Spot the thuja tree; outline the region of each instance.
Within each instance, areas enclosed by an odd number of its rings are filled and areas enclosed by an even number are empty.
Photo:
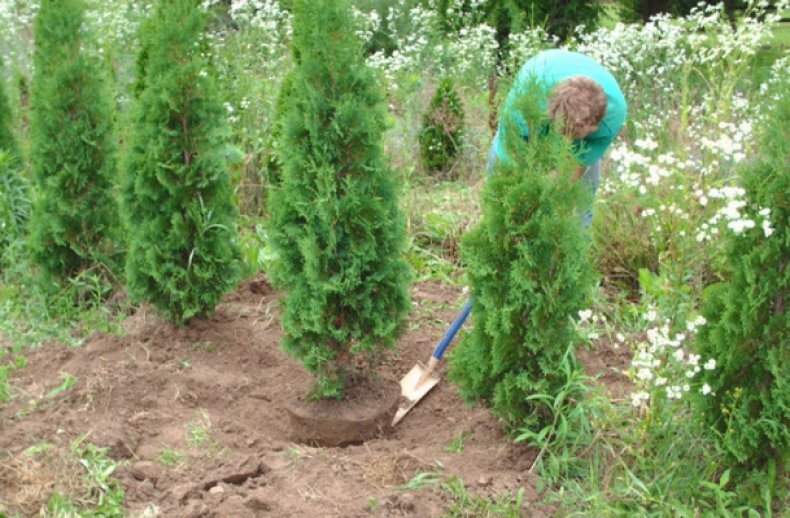
[[[790,316],[790,264],[790,176],[787,169],[790,162],[790,132],[786,123],[790,118],[790,85],[784,83],[779,85],[775,103],[765,118],[757,160],[745,168],[742,175],[748,203],[742,218],[755,222],[754,228],[729,236],[726,254],[731,271],[727,280],[705,289],[703,313],[707,321],[697,336],[697,346],[702,356],[716,358],[716,368],[702,371],[703,390],[695,398],[698,416],[725,452],[733,459],[746,468],[766,468],[776,484],[787,484],[781,473],[790,461]]]
[[[269,238],[278,258],[270,272],[273,283],[285,291],[282,303],[283,346],[317,376],[313,397],[342,397],[344,387],[353,373],[352,360],[359,356],[370,359],[385,346],[392,345],[408,308],[407,267],[402,257],[405,231],[404,220],[398,209],[396,183],[381,151],[384,120],[382,98],[373,75],[364,64],[345,0],[296,0],[293,7],[293,49],[296,65],[287,81],[289,92],[281,118],[280,154],[281,178],[270,194]]]
[[[441,80],[422,121],[423,125],[419,137],[421,158],[424,167],[431,172],[443,171],[449,168],[460,150],[463,136],[464,111],[461,99],[451,79],[446,77]]]
[[[482,219],[462,239],[461,256],[466,266],[474,298],[472,307],[473,329],[464,336],[450,357],[450,377],[459,383],[461,395],[468,401],[479,400],[491,406],[494,413],[501,417],[510,433],[522,428],[539,429],[553,417],[547,407],[529,396],[539,394],[555,396],[564,380],[562,362],[574,337],[572,318],[584,305],[595,277],[588,256],[588,238],[581,224],[580,208],[589,194],[581,182],[572,180],[577,162],[572,158],[568,143],[547,124],[535,94],[538,86],[526,90],[519,104],[533,135],[543,135],[525,142],[516,128],[506,126],[504,136],[509,159],[498,161],[481,192]]]
[[[134,298],[147,300],[174,322],[181,323],[194,316],[211,312],[224,294],[234,286],[240,274],[240,264],[236,225],[237,212],[233,203],[227,163],[228,135],[222,102],[217,98],[213,71],[203,34],[207,19],[197,0],[162,0],[140,30],[142,52],[138,59],[132,127],[124,165],[123,206],[128,225],[127,285]]]
[[[112,187],[116,172],[116,147],[112,131],[112,106],[103,78],[104,73],[95,57],[91,55],[83,17],[84,6],[80,0],[43,0],[35,22],[35,52],[33,57],[35,72],[31,88],[30,115],[30,157],[37,193],[31,217],[31,246],[33,259],[40,267],[45,277],[53,281],[61,281],[98,264],[112,268],[117,260],[117,250],[113,238],[117,225],[117,203],[112,193]]]

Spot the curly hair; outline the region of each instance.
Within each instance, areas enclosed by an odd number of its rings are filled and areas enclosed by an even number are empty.
[[[563,133],[573,138],[581,138],[595,131],[603,118],[607,105],[607,98],[601,86],[593,80],[584,76],[572,76],[557,83],[552,90],[548,102],[547,110],[549,119],[557,125]]]

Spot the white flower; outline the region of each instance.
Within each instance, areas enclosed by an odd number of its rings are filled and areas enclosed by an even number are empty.
[[[648,322],[652,322],[656,320],[657,316],[657,312],[653,309],[649,309],[647,313],[645,313],[644,317]]]
[[[592,315],[592,311],[588,309],[586,310],[581,310],[577,313],[580,319],[580,323],[588,321]]]
[[[652,379],[653,378],[653,374],[651,370],[647,368],[641,368],[637,373],[637,378],[641,380],[645,380],[648,381]]]
[[[714,370],[716,367],[716,360],[712,358],[706,362],[703,366],[705,370]]]
[[[705,318],[701,315],[700,315],[695,318],[694,323],[697,327],[705,325],[707,322]]]
[[[750,219],[736,219],[729,222],[727,226],[737,234],[742,233],[744,229],[749,229],[755,227],[755,222]]]
[[[667,384],[668,380],[667,378],[663,377],[657,377],[655,381],[655,386],[662,386]]]
[[[625,336],[621,333],[617,332],[615,336],[616,340],[621,343],[624,343],[625,339]]]
[[[771,227],[771,222],[765,219],[762,223],[762,228],[764,232],[765,237],[770,237],[774,232],[774,230],[772,226]]]
[[[679,362],[683,360],[684,355],[684,351],[681,349],[677,349],[673,355],[674,359]]]
[[[649,400],[650,396],[647,392],[642,391],[636,392],[631,394],[631,404],[636,407],[642,406],[642,403]]]
[[[689,356],[688,360],[688,364],[691,365],[697,365],[701,356],[697,354],[691,353]]]
[[[711,387],[706,383],[702,385],[701,391],[703,395],[708,395],[711,391]]]

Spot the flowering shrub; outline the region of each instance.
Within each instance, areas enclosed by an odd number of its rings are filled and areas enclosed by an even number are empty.
[[[776,96],[770,104],[763,120],[757,159],[743,169],[745,199],[732,209],[738,219],[730,218],[726,258],[730,271],[725,281],[705,290],[704,313],[710,324],[698,336],[698,349],[702,353],[719,359],[720,368],[705,374],[704,379],[712,392],[711,398],[696,398],[698,416],[728,455],[750,468],[759,468],[771,463],[780,474],[790,455],[790,416],[787,411],[790,406],[790,350],[788,346],[790,323],[787,298],[790,293],[790,275],[788,245],[790,241],[790,178],[787,167],[790,156],[790,132],[786,123],[790,118],[790,87],[786,81],[774,85]],[[780,490],[786,482],[779,477],[775,482]]]

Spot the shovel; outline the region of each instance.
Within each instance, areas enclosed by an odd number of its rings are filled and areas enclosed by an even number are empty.
[[[472,299],[470,298],[466,302],[434,350],[426,365],[419,361],[400,381],[402,396],[405,400],[405,404],[398,408],[392,422],[393,427],[440,381],[439,377],[433,373],[438,363],[448,346],[467,317],[471,309]]]

